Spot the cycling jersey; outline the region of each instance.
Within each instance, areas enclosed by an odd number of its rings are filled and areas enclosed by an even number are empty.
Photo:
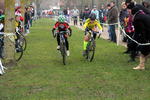
[[[102,28],[98,21],[96,19],[95,22],[93,24],[90,22],[90,18],[88,18],[85,23],[84,25],[84,29],[86,29],[87,26],[90,30],[91,29],[95,28],[95,26],[98,26],[99,29],[102,30]]]

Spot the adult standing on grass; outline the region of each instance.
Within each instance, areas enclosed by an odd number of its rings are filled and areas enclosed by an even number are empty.
[[[75,6],[73,10],[72,9],[72,14],[74,21],[74,26],[77,25],[77,21],[79,13],[79,11]]]
[[[108,19],[109,12],[111,8],[110,4],[107,4],[107,12],[106,19]],[[110,25],[108,25],[108,30],[109,38],[106,40],[111,40],[111,34],[110,29]]]
[[[99,11],[99,17],[100,23],[105,23],[105,20],[104,19],[106,15],[106,10],[104,9],[104,5],[102,5],[100,10]],[[101,25],[103,29],[103,24],[101,24]]]
[[[83,14],[84,16],[83,10],[81,10],[80,15],[80,26],[82,26],[82,23],[84,18]]]
[[[134,38],[137,42],[142,43],[150,43],[150,16],[146,14],[143,14],[139,7],[135,7],[130,11],[132,11],[133,21],[133,23],[135,30]],[[139,49],[141,53],[140,58],[140,62],[139,66],[136,67],[132,69],[135,69],[133,70],[145,69],[144,65],[146,61],[146,57],[150,54],[150,45],[146,46],[144,46],[140,45]]]
[[[83,16],[84,20],[83,21],[83,25],[89,17],[89,16],[91,12],[88,7],[89,6],[85,6],[85,10]]]
[[[118,10],[116,6],[115,7],[115,3],[116,2],[112,1],[110,3],[111,8],[109,12],[108,19],[108,24],[110,24],[110,29],[111,37],[111,41],[115,42],[116,44],[116,36],[115,27],[115,23],[119,22],[118,21]]]
[[[70,23],[70,17],[71,13],[69,9],[69,6],[67,9],[67,23]]]
[[[92,14],[93,12],[96,16],[96,20],[99,20],[99,13],[96,6],[95,5],[91,12]]]
[[[67,17],[67,11],[66,6],[63,12],[65,17],[65,21]]]

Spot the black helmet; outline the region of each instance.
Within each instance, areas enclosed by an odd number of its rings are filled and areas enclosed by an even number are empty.
[[[92,20],[95,20],[96,18],[96,17],[95,13],[91,13],[89,17],[91,21]]]

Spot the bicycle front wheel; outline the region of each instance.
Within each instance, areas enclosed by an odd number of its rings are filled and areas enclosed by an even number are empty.
[[[23,51],[26,50],[27,44],[27,42],[25,36],[22,34],[20,34],[20,38],[18,40],[20,44],[22,47]]]
[[[23,50],[21,45],[19,44],[17,44],[17,48],[15,48],[15,57],[16,61],[18,61],[22,58],[23,54]]]
[[[88,61],[92,62],[91,61],[93,60],[94,56],[96,43],[94,39],[90,39],[92,40],[88,42],[87,51],[87,55]]]
[[[66,46],[64,42],[61,42],[60,45],[60,49],[63,60],[63,64],[65,65],[66,63]]]

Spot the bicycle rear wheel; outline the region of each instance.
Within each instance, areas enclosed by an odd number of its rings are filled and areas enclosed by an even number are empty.
[[[17,48],[15,48],[15,57],[16,61],[18,61],[22,58],[23,54],[23,50],[21,45],[19,44],[17,44]]]
[[[92,62],[91,61],[93,60],[94,56],[96,43],[94,39],[90,39],[92,40],[88,42],[87,51],[87,57],[88,61]]]
[[[65,66],[66,62],[66,47],[65,42],[61,42],[60,44],[60,48],[61,54],[63,58],[63,63]]]

